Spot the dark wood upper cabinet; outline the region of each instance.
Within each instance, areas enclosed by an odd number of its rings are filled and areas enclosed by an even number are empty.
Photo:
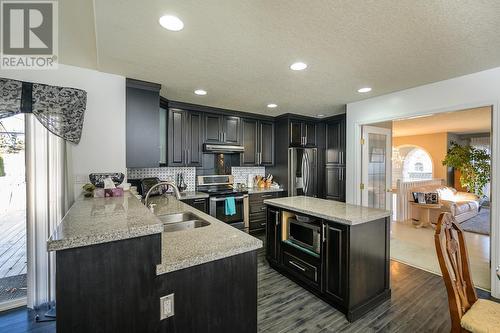
[[[205,132],[204,143],[220,143],[222,140],[222,133],[223,129],[222,124],[222,115],[218,114],[205,114],[204,118],[205,128]]]
[[[274,166],[274,155],[275,157],[274,151],[275,147],[274,142],[275,138],[274,127],[274,122],[270,121],[259,121],[259,129],[258,134],[260,150],[260,165],[265,166]]]
[[[244,151],[241,155],[241,159],[240,163],[244,166],[253,166],[258,164],[258,150],[257,152],[258,144],[258,120],[252,119],[242,119],[241,125],[242,133],[242,144],[244,147]]]
[[[317,133],[317,124],[315,123],[303,123],[303,129],[305,129],[304,137],[305,137],[304,141],[304,145],[310,147],[315,147],[317,144],[316,131]]]
[[[254,166],[258,165],[265,166],[270,166],[274,165],[274,122],[254,119],[242,119],[241,123],[242,133],[241,144],[245,147],[245,151],[242,154],[241,165],[248,166]]]
[[[301,146],[304,144],[303,143],[302,122],[298,121],[292,121],[294,120],[290,121],[290,145],[293,146]]]
[[[185,124],[186,112],[182,110],[171,109],[169,110],[168,131],[168,166],[185,166],[185,140],[186,142]]]
[[[202,155],[203,133],[203,117],[201,113],[199,112],[188,111],[186,118],[186,137],[187,135],[186,146],[187,151],[186,164],[188,166],[202,166]]]
[[[202,114],[198,112],[194,112],[177,109],[169,109],[168,132],[168,166],[202,166],[202,137],[203,129]]]
[[[160,97],[159,92],[162,85],[131,79],[126,79],[126,165],[128,168],[141,167],[159,167],[161,158],[160,148]]]
[[[232,144],[239,144],[240,140],[240,118],[235,116],[224,116],[223,119],[223,140],[221,140],[225,143]]]
[[[331,119],[326,122],[326,156],[325,160],[326,164],[336,164],[345,165],[345,138],[346,134],[345,127],[345,115],[341,115]]]
[[[290,120],[289,125],[289,130],[290,140],[289,145],[292,147],[316,147],[317,143],[316,132],[316,123],[299,120]]]
[[[235,144],[239,144],[240,140],[240,117],[218,114],[214,114],[207,113],[205,116],[205,134],[204,143],[218,143]]]

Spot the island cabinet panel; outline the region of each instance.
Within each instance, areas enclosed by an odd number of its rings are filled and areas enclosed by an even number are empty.
[[[323,291],[328,298],[333,301],[345,306],[347,288],[347,255],[346,255],[348,248],[348,226],[326,221],[323,221],[323,232],[323,266],[324,270]]]
[[[266,257],[269,262],[273,264],[278,264],[280,260],[281,229],[281,215],[279,210],[271,208],[268,208],[267,212],[266,233]]]
[[[256,250],[246,253],[199,265],[158,276],[157,282],[158,290],[158,298],[174,293],[174,315],[159,322],[158,328],[155,332],[175,333],[194,332],[211,332],[215,333],[224,332],[257,332],[257,261]],[[159,310],[153,313],[159,316]]]
[[[70,249],[56,251],[56,278],[57,332],[63,333],[114,332],[155,332],[157,328],[159,319],[159,301],[156,287],[154,283],[156,276],[156,267],[161,261],[161,234],[153,235]]]

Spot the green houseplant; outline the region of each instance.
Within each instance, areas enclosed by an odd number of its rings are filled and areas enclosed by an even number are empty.
[[[481,196],[483,195],[483,189],[486,184],[490,182],[490,155],[486,150],[475,148],[469,145],[462,146],[454,142],[452,142],[442,163],[442,164],[459,170],[461,174],[460,178],[461,186],[467,188],[469,192],[471,192]]]

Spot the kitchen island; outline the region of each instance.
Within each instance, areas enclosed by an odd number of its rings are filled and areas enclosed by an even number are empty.
[[[303,196],[264,200],[267,207],[266,234],[266,257],[270,266],[318,296],[345,314],[349,321],[354,321],[389,298],[391,294],[390,285],[390,211],[370,208],[334,201]]]
[[[150,202],[155,204],[153,212],[147,208],[135,197],[125,192],[125,197],[77,199],[47,243],[48,251],[56,251],[56,267],[57,332],[147,332],[230,331],[257,332],[257,269],[256,250],[263,246],[261,241],[226,224],[170,196],[151,198]],[[171,218],[186,217],[194,219],[203,225],[195,228]],[[172,311],[162,305],[160,298],[173,294]],[[184,228],[167,229],[175,224]]]

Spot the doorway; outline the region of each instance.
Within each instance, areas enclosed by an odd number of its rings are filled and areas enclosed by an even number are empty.
[[[392,213],[391,234],[391,258],[409,265],[438,274],[440,273],[434,246],[434,226],[440,213],[445,211],[451,213],[465,232],[474,284],[481,289],[490,290],[490,259],[491,201],[490,191],[491,173],[488,173],[489,182],[480,185],[481,189],[464,181],[458,169],[452,167],[447,157],[453,147],[457,146],[463,151],[470,149],[481,150],[489,155],[487,163],[491,166],[492,106],[483,107],[428,115],[371,124],[362,127],[362,177],[365,188],[361,191],[363,205],[372,207],[390,209]],[[370,156],[366,151],[371,151],[376,145],[366,141],[366,136],[373,132],[373,128],[391,135],[391,147],[385,149],[385,172],[372,170]],[[369,173],[378,174],[378,195],[382,196],[382,184],[385,183],[386,191],[391,199],[386,201],[385,206],[381,205],[381,200],[375,201],[368,200],[372,190]],[[417,193],[436,193],[438,200],[434,206],[421,202],[415,202]],[[384,180],[380,175],[386,175]],[[390,141],[386,136],[385,141]]]

